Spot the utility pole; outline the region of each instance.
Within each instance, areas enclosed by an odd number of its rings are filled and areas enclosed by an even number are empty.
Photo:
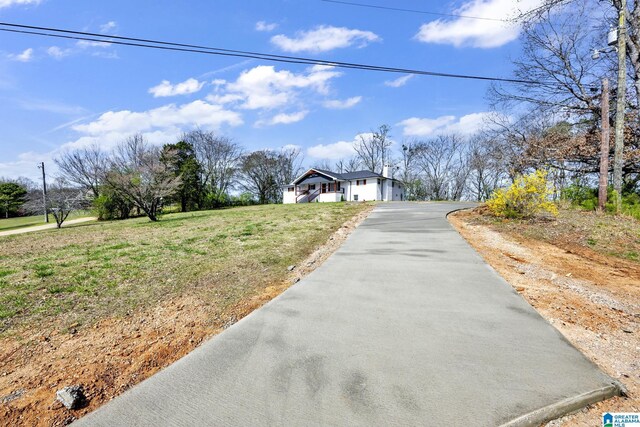
[[[601,105],[601,149],[600,168],[599,181],[598,204],[598,211],[604,211],[606,205],[607,197],[609,163],[610,139],[609,112],[609,82],[607,78],[604,78],[602,82]]]
[[[47,202],[47,194],[46,179],[45,166],[44,162],[41,162],[38,166],[42,171],[43,193],[44,215],[46,224],[47,223],[49,223],[48,209]]]
[[[615,198],[616,212],[620,212],[621,208],[622,188],[622,178],[624,143],[624,126],[626,103],[626,26],[625,22],[626,0],[620,0],[620,5],[618,27],[618,68],[617,91],[615,133],[614,161],[613,168],[613,185],[616,193]]]

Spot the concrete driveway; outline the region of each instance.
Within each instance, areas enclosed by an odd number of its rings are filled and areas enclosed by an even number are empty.
[[[380,205],[329,260],[301,282],[174,364],[77,422],[77,426],[206,426],[264,426],[364,425],[368,426],[439,425],[462,426],[532,425],[620,392],[616,384],[572,346],[482,260],[478,254],[452,229],[444,215],[462,205],[392,203]]]
[[[55,229],[57,226],[54,220],[52,223],[36,226],[32,226],[15,229],[12,230],[0,231],[0,237],[5,236],[20,234],[45,230],[50,229]],[[96,217],[83,217],[66,221],[62,225],[63,228],[69,225],[76,224],[98,220]]]

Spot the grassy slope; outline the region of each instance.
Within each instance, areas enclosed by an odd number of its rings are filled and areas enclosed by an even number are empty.
[[[35,216],[30,216],[11,218],[6,219],[4,218],[0,218],[0,231],[10,230],[32,226],[44,225],[44,215],[37,215]],[[69,215],[68,220],[92,215],[87,211],[79,211],[77,212],[73,212]],[[50,215],[50,224],[55,224],[55,219]]]
[[[239,302],[243,296],[271,283],[285,278],[288,265],[297,263],[309,254],[346,220],[362,209],[363,205],[325,203],[304,205],[273,205],[165,215],[160,222],[152,223],[143,218],[92,224],[30,234],[0,237],[0,335],[17,327],[45,322],[52,324],[89,323],[106,315],[126,313],[177,294],[196,293],[221,307]]]
[[[640,262],[640,221],[632,217],[624,215],[599,214],[595,212],[564,208],[560,210],[556,221],[535,221],[501,220],[489,217],[484,217],[483,221],[490,224],[498,229],[531,238],[545,241],[566,249],[577,246],[586,247],[598,253],[631,261]]]

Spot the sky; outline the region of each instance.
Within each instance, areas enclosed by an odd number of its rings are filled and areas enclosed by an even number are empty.
[[[235,140],[249,150],[300,146],[307,165],[351,157],[357,136],[387,123],[397,149],[404,139],[428,138],[440,133],[471,134],[479,128],[489,111],[486,95],[488,82],[270,62],[259,60],[166,51],[0,32],[0,177],[39,177],[38,163],[44,161],[55,175],[54,157],[67,150],[98,144],[107,151],[134,133],[141,133],[153,144],[175,143],[182,132],[194,129],[212,130]],[[509,77],[512,69],[510,58],[519,56],[519,26],[512,22],[421,14],[362,7],[319,0],[191,0],[185,3],[166,0],[111,0],[107,2],[83,2],[64,0],[0,0],[0,21],[225,48],[448,73]],[[354,0],[361,3],[501,20],[539,4],[541,0],[398,1]]]

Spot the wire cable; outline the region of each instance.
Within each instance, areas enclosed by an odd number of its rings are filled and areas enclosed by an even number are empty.
[[[0,28],[0,31],[14,33],[83,41],[156,49],[161,50],[246,58],[285,63],[332,66],[332,67],[373,71],[464,79],[535,85],[546,85],[542,82],[527,80],[440,72],[365,64],[291,56],[267,54],[258,52],[246,51],[171,42],[159,40],[137,38],[77,31],[55,28],[0,22],[0,27],[10,27],[8,28]]]
[[[353,6],[377,9],[395,11],[414,13],[438,16],[471,19],[506,22],[510,22],[510,20],[506,19],[473,16],[456,14],[435,12],[412,9],[401,8],[370,4],[336,0],[319,0],[324,2],[331,3]]]

